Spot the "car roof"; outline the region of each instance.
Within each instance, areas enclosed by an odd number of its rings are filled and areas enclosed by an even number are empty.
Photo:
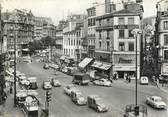
[[[93,95],[89,95],[88,97],[93,98],[99,98],[99,96],[94,94]]]
[[[151,96],[152,98],[157,99],[161,99],[161,97],[157,96]]]

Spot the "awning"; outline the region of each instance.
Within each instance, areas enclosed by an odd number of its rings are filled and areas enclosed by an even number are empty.
[[[109,63],[106,63],[102,62],[104,63],[97,61],[96,61],[90,66],[104,70],[107,70],[111,68],[109,67],[113,66]]]
[[[65,60],[66,58],[66,56],[62,56],[61,55],[60,60]]]
[[[78,65],[79,67],[84,68],[94,59],[91,58],[86,58],[82,60]]]
[[[23,49],[21,50],[23,51],[29,51],[29,49],[27,48]]]

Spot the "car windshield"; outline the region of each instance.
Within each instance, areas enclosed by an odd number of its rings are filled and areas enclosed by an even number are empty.
[[[159,98],[155,99],[155,102],[159,102],[163,101]]]

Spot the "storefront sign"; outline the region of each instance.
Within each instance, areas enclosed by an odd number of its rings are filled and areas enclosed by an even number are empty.
[[[120,56],[118,63],[126,63],[127,64],[132,63],[132,60],[130,59],[125,59],[121,57]]]
[[[139,27],[139,25],[114,25],[114,29],[138,29]]]

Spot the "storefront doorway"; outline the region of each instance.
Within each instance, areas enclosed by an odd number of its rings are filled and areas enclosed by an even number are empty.
[[[135,71],[120,71],[116,72],[118,73],[118,78],[124,78],[125,75],[127,75],[131,77],[134,77],[135,75]]]

